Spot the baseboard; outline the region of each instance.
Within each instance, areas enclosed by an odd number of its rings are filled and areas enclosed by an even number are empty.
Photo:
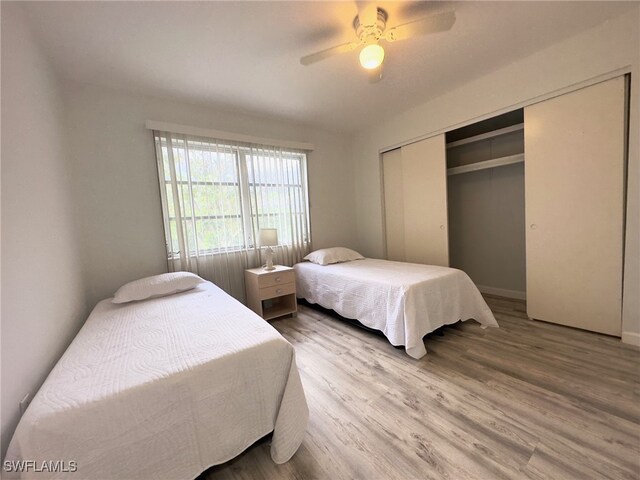
[[[640,347],[640,335],[639,333],[631,332],[622,332],[621,339],[622,342],[627,344],[634,345]]]
[[[517,291],[486,286],[477,285],[478,290],[482,293],[516,299],[521,300],[526,300],[526,292]]]

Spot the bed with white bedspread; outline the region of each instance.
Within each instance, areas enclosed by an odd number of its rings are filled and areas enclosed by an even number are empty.
[[[232,459],[257,440],[272,432],[271,457],[277,463],[286,462],[300,446],[307,424],[308,410],[295,359],[294,349],[273,327],[214,285],[207,282],[192,290],[174,295],[118,305],[106,300],[99,303],[39,391],[21,420],[10,445],[6,461],[33,460],[39,468],[45,461],[75,462],[77,472],[23,472],[20,478],[145,479],[193,479],[209,467]]]
[[[357,320],[367,327],[381,331],[394,346],[404,346],[408,355],[417,359],[427,354],[422,337],[440,327],[473,318],[484,326],[498,326],[494,316],[471,279],[461,270],[444,267],[373,259],[369,258],[327,265],[305,262],[295,264],[297,296],[310,302],[335,311],[344,317]]]

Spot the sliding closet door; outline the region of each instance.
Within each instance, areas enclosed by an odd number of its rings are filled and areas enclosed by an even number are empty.
[[[384,154],[383,159],[387,253],[387,259],[434,265],[449,266],[447,226],[447,189],[445,139],[444,135],[438,135]]]
[[[525,186],[527,234],[526,238],[527,272],[527,307],[529,317],[619,336],[621,332],[621,307],[622,285],[625,110],[625,79],[620,77],[525,108]]]
[[[383,154],[384,201],[385,209],[385,220],[386,242],[387,259],[395,261],[405,261],[405,235],[404,210],[402,154],[400,149],[396,149]]]
[[[405,235],[405,256],[407,262],[449,266],[447,225],[447,185],[445,135],[443,134],[402,147],[402,159],[404,183]]]

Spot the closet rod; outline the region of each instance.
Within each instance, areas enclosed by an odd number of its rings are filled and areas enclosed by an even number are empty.
[[[447,175],[453,175],[476,171],[508,165],[518,163],[524,162],[524,153],[513,155],[489,160],[466,165],[455,167],[447,168]]]
[[[446,144],[446,149],[459,146],[483,140],[495,137],[520,130],[524,130],[524,123],[520,123],[515,125],[514,125],[489,132],[482,134],[477,135],[456,141],[452,142]]]

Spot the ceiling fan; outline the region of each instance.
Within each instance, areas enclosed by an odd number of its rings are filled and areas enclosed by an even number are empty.
[[[456,20],[455,14],[452,10],[435,14],[387,29],[388,14],[385,10],[369,2],[359,12],[353,21],[353,28],[358,39],[302,57],[300,63],[306,66],[328,58],[337,54],[349,52],[361,47],[359,58],[361,66],[371,72],[370,81],[375,82],[382,78],[382,64],[384,60],[384,48],[380,45],[381,41],[393,42],[420,35],[441,32],[451,29]]]

